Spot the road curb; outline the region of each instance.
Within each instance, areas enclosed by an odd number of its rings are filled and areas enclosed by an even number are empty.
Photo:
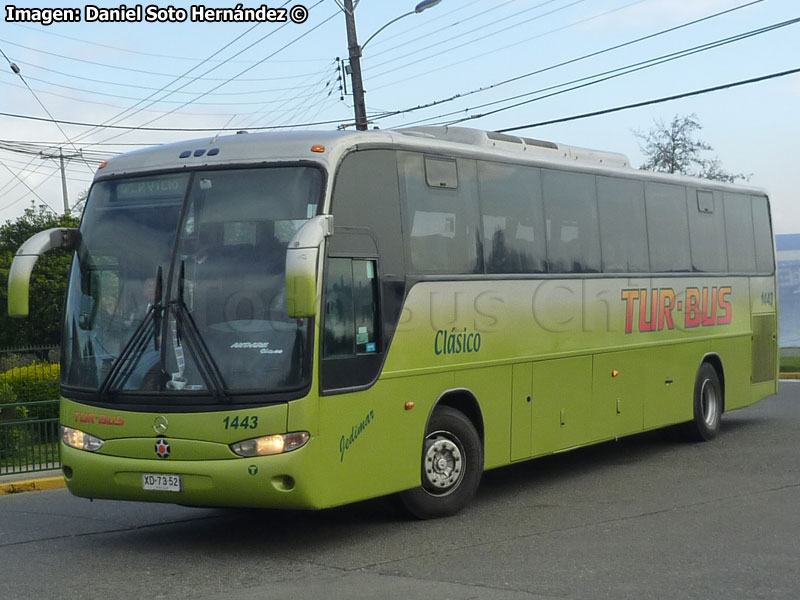
[[[25,492],[58,489],[66,487],[66,482],[63,476],[59,476],[6,482],[0,482],[0,496],[5,495]]]

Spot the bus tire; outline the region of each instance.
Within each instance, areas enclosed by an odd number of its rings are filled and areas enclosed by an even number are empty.
[[[483,471],[483,449],[479,434],[471,421],[461,411],[444,406],[436,408],[429,421],[423,445],[421,470],[422,486],[399,494],[400,503],[407,512],[419,519],[437,518],[453,515],[466,506],[476,493]]]
[[[703,363],[699,370],[695,386],[693,406],[694,416],[693,420],[686,423],[681,427],[685,438],[691,441],[703,442],[712,440],[719,433],[723,404],[722,390],[717,372],[709,363]]]

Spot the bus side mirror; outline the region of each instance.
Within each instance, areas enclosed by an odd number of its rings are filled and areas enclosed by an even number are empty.
[[[333,215],[319,215],[306,222],[297,232],[290,242],[286,253],[286,291],[287,311],[289,318],[301,318],[312,317],[316,315],[317,288],[317,270],[322,242],[333,233]]]
[[[25,241],[14,257],[8,274],[8,313],[10,317],[27,317],[29,313],[29,298],[30,278],[34,267],[40,256],[49,251],[55,249],[76,250],[80,242],[80,234],[78,230],[73,228],[54,228],[37,233]]]

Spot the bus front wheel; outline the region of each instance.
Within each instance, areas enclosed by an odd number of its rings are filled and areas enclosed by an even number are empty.
[[[449,407],[439,407],[434,412],[429,421],[422,449],[421,486],[401,493],[399,497],[402,505],[412,515],[420,519],[425,519],[449,516],[458,512],[472,499],[479,485],[483,469],[483,450],[480,437],[472,422],[461,412]]]
[[[693,405],[694,415],[693,420],[683,424],[683,433],[686,438],[692,441],[709,441],[715,437],[719,431],[723,405],[723,395],[718,375],[715,369],[708,363],[703,363],[699,369],[694,392],[694,401]]]

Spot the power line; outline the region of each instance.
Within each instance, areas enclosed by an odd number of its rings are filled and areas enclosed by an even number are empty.
[[[574,88],[563,90],[556,93],[563,93],[591,85],[616,77],[682,57],[767,32],[777,28],[797,23],[799,18],[748,32],[660,57],[616,69],[554,86],[478,106],[478,108],[508,101],[519,97],[539,93],[588,79],[592,79],[610,73],[624,71],[613,76],[583,84]],[[175,128],[129,127],[113,126],[113,128],[129,130],[133,129],[163,131],[214,131],[219,128]],[[265,130],[329,124],[341,122],[341,120],[259,127],[250,127],[255,130]],[[457,122],[483,117],[541,99],[540,97],[483,114],[461,119]],[[41,118],[0,112],[0,115],[35,120],[46,120]],[[441,118],[460,113],[461,110],[432,117],[426,120]],[[69,124],[87,126],[93,126],[90,124],[68,121]],[[219,131],[236,130],[236,128],[223,128]]]
[[[103,63],[68,56],[61,54],[46,51],[16,43],[6,39],[0,38],[0,43],[3,43],[34,52],[58,58],[111,69],[120,71],[124,71],[152,76],[163,77],[174,79],[182,79],[186,75],[177,75],[157,72],[153,71]],[[256,82],[295,79],[305,76],[303,75],[295,75],[293,76],[286,76],[269,78],[247,79],[241,81]],[[262,23],[257,23],[240,36],[241,37],[260,25]],[[209,81],[224,81],[220,78],[203,78]],[[222,58],[221,63],[228,62]],[[202,62],[209,62],[209,58]]]
[[[5,194],[10,185],[11,187],[8,191],[13,191],[19,184],[19,182],[14,183],[15,179],[8,179],[6,183],[0,186],[0,194]],[[36,159],[36,157],[32,157],[25,165],[21,171],[24,172]],[[37,165],[34,170],[34,172],[39,169],[41,165]],[[12,182],[14,185],[12,186]]]
[[[192,94],[197,92],[193,92],[178,90],[167,90],[164,86],[160,87],[145,86],[136,84],[111,81],[87,77],[41,66],[19,60],[15,60],[17,64],[32,68],[57,74],[62,76],[100,84],[137,89],[161,91],[168,91],[172,93]],[[288,88],[274,88],[242,92],[217,92],[208,95],[225,96],[245,95],[298,89],[296,85]],[[102,94],[94,90],[69,86],[55,83],[49,80],[27,76],[29,80],[74,90],[113,96],[113,94]],[[133,98],[126,96],[115,96],[115,97],[138,100],[141,98]],[[298,75],[291,78],[305,77],[303,75]],[[321,72],[317,71],[310,74],[312,75]]]
[[[244,129],[248,129],[250,125],[255,125],[271,114],[281,111],[284,107],[293,102],[297,102],[296,106],[303,105],[313,100],[318,94],[323,92],[331,85],[332,81],[330,73],[330,69],[328,69],[328,75],[324,76],[308,86],[304,86],[300,89],[309,90],[314,90],[306,93],[304,99],[302,98],[303,94],[301,93],[288,97],[286,93],[277,100],[281,103],[270,111],[260,111],[253,114],[251,119],[240,126]],[[321,86],[326,78],[328,80],[321,90],[315,89]],[[334,78],[338,76],[338,66],[333,75]]]
[[[474,0],[471,2],[461,4],[456,8],[452,8],[448,10],[443,9],[437,9],[437,12],[444,11],[437,16],[427,17],[424,20],[424,24],[420,24],[404,29],[401,28],[394,33],[384,34],[371,43],[371,48],[383,46],[393,39],[403,36],[411,32],[417,33],[422,26],[430,28],[436,22],[449,17],[474,5],[480,3],[484,5],[481,11],[474,15],[453,24],[442,27],[432,27],[437,34],[443,30],[473,19],[486,13],[488,9],[485,8],[486,0]],[[492,7],[491,10],[504,6],[516,0],[509,0],[501,5],[496,7]],[[418,38],[414,38],[406,43],[412,43]]]
[[[47,174],[38,172],[40,168],[44,166],[43,162],[31,169],[26,168],[38,157],[34,156],[20,171],[28,173],[28,179],[33,175],[38,175],[43,178],[40,182],[32,187],[36,196],[35,190],[39,188],[52,178],[56,177],[60,168],[56,167],[54,170]],[[6,196],[20,185],[20,180],[10,179],[7,183],[0,188],[0,193]],[[0,208],[0,212],[4,211],[23,200],[24,200],[28,192]],[[71,176],[70,180],[91,184],[92,180],[86,180]],[[7,159],[6,162],[18,162]]]
[[[82,159],[88,166],[88,162],[80,151],[72,154],[64,154],[63,149],[60,145],[57,153],[44,151],[39,152],[39,158],[45,160],[56,160],[58,161],[61,178],[62,196],[64,214],[69,215],[70,207],[68,197],[67,174],[67,168],[69,161],[77,159]]]
[[[164,58],[174,60],[195,61],[199,59],[192,57],[160,54],[152,53],[100,43],[53,32],[39,27],[35,27],[14,22],[13,26],[19,27],[40,33],[94,46],[110,49],[121,52],[149,57]],[[292,63],[309,62],[325,62],[329,59],[285,59],[274,62]],[[255,60],[235,60],[227,62],[251,63],[256,61]],[[219,62],[219,59],[213,62]]]
[[[57,168],[48,175],[44,175],[44,179],[37,184],[33,186],[33,190],[35,190],[43,185],[51,178],[55,176],[59,169]],[[26,193],[21,196],[15,200],[7,204],[0,208],[0,212],[4,211],[25,199],[28,194]],[[21,184],[17,183],[9,189],[6,193],[10,192]],[[39,174],[34,172],[28,175]],[[9,180],[9,184],[12,180]]]
[[[21,165],[16,167],[19,173],[36,172],[34,167],[30,167],[31,161],[18,160],[6,157],[2,159],[8,164]],[[77,175],[86,175],[83,170],[79,171],[68,165],[67,170],[70,174],[71,178],[84,181],[91,181],[91,179],[83,179]],[[33,159],[48,158],[53,158],[52,156],[46,155],[36,155]],[[57,154],[54,158],[58,158]]]
[[[9,164],[21,165],[23,166],[17,168],[19,172],[26,172],[30,171],[29,165],[30,165],[32,161],[25,162],[24,160],[18,160],[7,157],[3,159]],[[46,157],[46,155],[37,153],[33,155],[29,154],[26,154],[22,156],[33,156],[33,159],[42,158]],[[76,173],[81,175],[85,175],[84,170],[76,171],[72,167],[67,167],[71,173]],[[104,161],[96,161],[98,165]],[[3,152],[10,152],[4,149]]]
[[[182,85],[178,90],[182,89],[223,65],[227,62],[240,55],[283,28],[287,24],[284,24],[269,33],[225,60],[205,72]],[[187,71],[180,77],[161,89],[165,91],[167,87],[183,78],[193,71],[240,39],[245,35],[260,25],[262,23],[257,23],[240,35],[207,58]],[[157,90],[147,98],[128,109],[107,120],[103,125],[114,124],[121,122],[128,112],[159,93]],[[194,101],[214,91],[231,80],[229,79],[222,84],[194,99],[172,110],[146,122],[145,125],[151,123],[177,111]],[[154,105],[157,101],[153,101],[145,107],[139,109],[128,115],[130,117],[141,112],[147,108]],[[163,100],[177,90],[173,90],[168,92],[158,100]],[[102,143],[116,138],[125,134],[118,134],[99,143]],[[240,75],[250,70],[255,66],[263,61],[263,59],[250,68],[246,69],[239,74]],[[89,131],[83,133],[81,137],[87,137],[95,131]],[[287,0],[281,7],[285,7],[291,0]]]
[[[28,80],[40,82],[50,86],[82,92],[99,96],[131,100],[141,103],[148,101],[154,94],[144,98],[98,91],[62,84],[55,83],[38,78],[27,76]],[[228,100],[215,102],[197,102],[197,104],[211,106],[252,105],[276,103],[276,100],[260,100],[245,102]],[[163,99],[174,93],[195,95],[199,92],[175,90],[166,90],[162,88],[142,88],[145,89],[156,90],[156,92],[170,92],[161,99],[153,101],[149,106],[160,103],[165,104],[181,104],[186,100],[167,100]],[[289,88],[280,88],[276,90],[258,90],[242,92],[219,92],[212,95],[240,96],[271,93],[277,91],[295,91],[302,88],[295,87]],[[44,90],[36,89],[36,91],[62,97],[69,97]],[[317,75],[321,72],[311,73],[311,76]],[[142,111],[147,110],[142,107]]]
[[[19,174],[38,175],[42,175],[37,171],[38,167],[29,167],[30,162],[26,163],[23,161],[19,161],[7,158],[1,158],[8,165],[23,165],[14,167]],[[86,179],[76,176],[74,170],[67,168],[70,181],[79,181],[85,183],[91,183],[92,179]],[[7,183],[12,183],[14,179],[9,179]],[[61,170],[58,166],[56,170]]]
[[[329,96],[319,104],[316,111],[308,119],[317,119],[322,110],[334,104],[338,104],[338,100],[337,100],[336,96]]]
[[[484,16],[488,13],[498,10],[516,0],[509,0],[499,5],[495,6],[488,9],[484,9],[464,19],[459,20],[445,26],[436,29],[436,34],[441,35],[448,29],[462,25],[467,22],[480,17]],[[400,44],[378,52],[370,52],[369,58],[372,59],[397,49],[407,47],[417,41],[430,38],[430,33],[415,37],[409,40],[405,40]],[[537,5],[501,19],[487,24],[481,28],[484,28],[538,7]],[[425,25],[430,25],[435,19],[426,20]],[[450,14],[444,14],[439,19],[450,16]],[[385,38],[380,41],[385,43],[389,39]],[[449,40],[444,40],[445,42],[456,38],[449,38]],[[398,59],[403,58],[407,55],[396,58]],[[466,34],[460,34],[458,37]],[[396,35],[391,37],[398,37]]]
[[[775,24],[671,53],[584,77],[479,105],[472,107],[472,109],[483,108],[560,88],[578,83],[578,85],[484,113],[461,118],[447,123],[448,125],[484,117],[561,94],[590,86],[681,58],[716,48],[800,22],[800,18],[790,20]],[[434,116],[407,125],[457,115],[469,109],[464,109]]]
[[[0,140],[0,150],[4,150],[17,153],[38,156],[43,151],[47,151],[59,147],[59,143],[51,144],[46,144],[35,142],[20,142],[4,140]],[[103,157],[107,157],[108,153],[104,152],[94,151],[88,150],[83,155],[89,160],[94,160],[93,157],[98,158],[97,163],[102,162]]]
[[[460,64],[467,63],[483,58],[488,55],[556,33],[627,9],[631,7],[642,3],[649,0],[634,0],[634,1],[622,6],[570,23],[566,25],[545,31],[524,39],[468,57],[443,65],[438,66],[432,69],[390,82],[380,86],[372,88],[375,91],[410,80],[415,80],[435,72],[449,69]],[[394,68],[377,74],[372,76],[373,79],[400,70],[406,66],[411,64]]]
[[[705,94],[751,84],[800,73],[800,67],[789,70],[753,78],[674,95],[615,107],[572,116],[496,130],[501,133],[572,121],[647,106]]]
[[[235,114],[230,117],[230,118],[225,124],[223,127],[228,127],[234,119],[235,119],[237,115]],[[218,137],[221,134],[222,130],[220,129],[215,135],[214,137]]]
[[[22,74],[18,66],[11,61],[4,51],[0,47],[0,53],[5,58],[13,72],[15,73],[34,97],[38,103],[48,116],[52,119],[53,116],[35,92],[29,85]],[[56,125],[64,137],[68,144],[70,144],[77,153],[77,148],[60,124],[56,123]],[[86,163],[87,169],[88,167],[91,173],[91,167]]]
[[[46,122],[56,122],[62,124],[72,125],[93,128],[101,128],[131,131],[188,132],[238,131],[240,128],[199,127],[195,128],[178,128],[139,126],[106,125],[60,119],[59,120],[53,119],[13,113],[0,112],[0,116],[19,119]],[[348,119],[348,117],[344,117],[339,119],[295,124],[283,126],[269,126],[251,127],[252,130],[264,130],[285,129],[295,127],[303,127],[336,124]],[[93,143],[92,141],[91,146],[98,145],[115,145],[104,142]]]
[[[712,48],[722,44],[740,40],[747,36],[755,35],[797,22],[798,18],[786,22],[777,24],[714,42],[692,48],[665,56],[669,58],[675,58],[682,57],[690,53]],[[164,131],[176,132],[180,131],[187,132],[227,131],[234,131],[238,128],[163,128],[139,126],[139,127],[112,126],[116,129]],[[324,121],[286,125],[255,127],[250,128],[256,130],[266,130],[305,126],[324,125],[341,122],[342,118],[334,121]],[[8,113],[0,113],[0,115],[18,118],[47,121],[41,118]],[[93,124],[70,121],[61,121],[69,124],[81,126],[92,127]],[[636,63],[613,71],[619,71],[644,63]],[[664,56],[643,62],[648,63],[660,60],[664,61]],[[506,99],[487,104],[483,106],[504,102],[510,99]],[[455,113],[447,113],[433,118],[441,118]],[[547,89],[568,85],[572,82],[558,85]],[[538,93],[545,90],[538,90],[524,95]],[[593,78],[599,75],[594,75],[583,79]]]
[[[40,94],[71,100],[82,103],[91,104],[119,109],[126,112],[132,108],[117,104],[106,102],[102,102],[85,98],[72,96],[55,92],[34,88]],[[230,116],[224,113],[214,112],[180,111],[182,115],[197,117],[213,116],[211,117]],[[141,108],[136,112],[146,112],[160,114],[167,114],[166,110],[158,110],[151,108]],[[236,102],[237,106],[263,105],[265,101],[258,102]],[[198,102],[197,105],[220,106],[231,106],[231,103],[208,103]],[[24,86],[12,83],[5,83],[5,85],[22,89],[26,89]],[[242,116],[258,114],[255,112],[249,113],[238,113]],[[181,101],[164,101],[164,103],[178,103]]]
[[[401,56],[367,67],[365,71],[371,70],[436,47],[459,38],[482,31],[488,27],[550,4],[559,0],[547,0],[493,22],[457,35],[414,50]],[[574,0],[571,2],[558,8],[545,12],[490,33],[470,39],[468,42],[437,52],[437,56],[477,42],[487,38],[521,26],[585,2],[587,0]],[[401,69],[418,63],[420,61],[414,61],[400,66],[392,70],[376,75],[378,77],[392,71]]]
[[[541,90],[507,98],[503,100],[487,103],[476,108],[493,105],[559,87],[591,79],[592,81],[543,96],[527,100],[481,114],[457,120],[453,123],[480,118],[501,112],[550,97],[583,88],[655,66],[730,44],[800,22],[800,17],[722,39],[625,66],[598,74],[593,75]]]
[[[58,215],[57,211],[56,211],[32,188],[15,172],[9,167],[0,159],[0,165],[10,172],[21,183],[43,203],[55,214]]]
[[[156,121],[183,108],[194,101],[198,100],[209,93],[215,91],[230,81],[230,78],[207,92],[185,103],[166,113],[145,122],[144,125],[147,125]],[[229,60],[235,58],[256,45],[273,35],[287,25],[285,22],[284,24],[273,30],[228,58]],[[226,63],[223,62],[209,69],[200,75],[185,83],[178,89],[182,89],[198,80],[198,78],[204,76]],[[210,58],[216,55],[239,39],[259,24],[257,24],[228,44],[223,48],[214,53]],[[122,121],[124,113],[123,113],[116,118],[115,116],[113,123],[117,124]],[[259,64],[259,62],[239,73],[237,77],[247,72]],[[125,133],[101,140],[105,142],[119,137]],[[205,61],[203,61],[185,73],[187,74],[202,65]],[[135,111],[126,117],[130,117],[142,111]],[[168,92],[166,95],[161,97],[160,101],[172,94]],[[285,7],[291,0],[287,0],[281,7]],[[149,104],[146,108],[155,104],[155,101]],[[151,98],[159,92],[155,92],[149,97]],[[88,132],[83,135],[87,136],[92,132]],[[110,119],[105,122],[110,122]]]
[[[161,91],[184,78],[207,62],[207,61],[216,56],[258,27],[262,23],[256,23],[217,50],[208,57],[186,71],[180,76],[174,79],[163,87]],[[136,109],[141,105],[160,93],[160,91],[155,91],[146,98],[120,112],[105,121],[104,126],[121,122],[131,110],[133,112],[127,115],[128,117],[133,116],[153,106],[157,101],[150,102],[149,105]],[[196,77],[183,85],[178,89],[182,89],[197,80],[197,78],[207,74],[225,63],[224,61],[215,67]],[[105,127],[99,127],[81,134],[78,139],[85,138],[94,133],[102,130]],[[232,57],[228,57],[228,59],[234,58],[242,53],[241,51]],[[160,98],[162,100],[169,96],[171,92]]]
[[[320,23],[306,31],[256,63],[246,68],[235,75],[204,93],[165,114],[150,120],[143,124],[146,126],[158,120],[191,104],[197,100],[227,84],[260,65],[312,33],[338,15],[335,13]],[[101,141],[106,142],[126,134],[126,131]],[[309,8],[309,11],[326,0],[320,0]],[[272,34],[288,24],[288,22],[272,32]],[[287,0],[286,4],[291,1]]]
[[[0,142],[7,143],[12,143],[27,144],[40,145],[46,147],[56,147],[60,142],[39,141],[21,140],[0,140]],[[160,145],[161,142],[148,143],[124,143],[92,144],[95,145],[132,146],[149,146]]]
[[[665,29],[593,52],[528,72],[508,79],[465,92],[456,94],[446,98],[398,111],[387,111],[389,117],[424,109],[462,99],[475,94],[485,92],[526,78],[553,70],[629,46],[679,30],[763,2],[765,0],[754,0],[754,1]],[[568,25],[568,27],[607,15],[630,6],[630,4],[605,13]]]
[[[111,123],[119,123],[123,118],[130,117],[146,110],[158,102],[170,103],[179,101],[169,101],[165,100],[168,96],[181,90],[205,75],[206,75],[262,41],[274,33],[274,30],[248,46],[231,57],[229,57],[213,68],[185,83],[177,90],[165,90],[173,83],[175,83],[186,76],[191,72],[233,44],[256,27],[260,25],[260,23],[253,26],[217,51],[205,60],[201,62],[178,78],[143,99],[127,97],[138,101],[133,107],[124,108],[121,112],[107,120],[99,126],[94,128],[95,130],[102,129],[102,127]],[[131,113],[136,107],[149,100],[162,91],[168,92],[158,100],[151,102],[145,107],[140,108]],[[187,105],[185,103],[172,111],[164,112],[159,116],[147,122],[150,123],[163,117],[173,113]],[[84,139],[95,132],[90,130],[79,135],[77,139]],[[253,105],[257,104],[262,105],[271,101],[265,101],[245,103],[238,102],[239,105],[249,104]],[[200,103],[203,104],[212,104],[229,106],[231,103]],[[114,95],[101,92],[89,92],[102,95]],[[287,1],[283,6],[289,3]],[[60,85],[58,84],[49,84],[52,85]],[[59,86],[62,87],[70,87],[68,86]],[[190,92],[181,92],[184,93],[192,93]]]
[[[315,108],[315,103],[317,110],[314,116],[318,115],[324,105],[329,104],[331,96],[335,90],[331,85],[333,81],[329,81],[324,87],[318,91],[318,95],[325,94],[321,100],[317,100],[314,96],[308,95],[305,100],[301,101],[294,107],[294,111],[286,115],[285,119],[277,124],[283,125],[288,124],[295,120],[297,120],[308,114]],[[327,89],[327,94],[325,93]]]

